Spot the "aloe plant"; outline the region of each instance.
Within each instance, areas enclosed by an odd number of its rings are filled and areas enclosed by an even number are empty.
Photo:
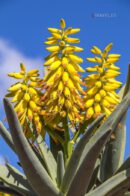
[[[0,123],[0,133],[8,145],[18,156],[22,167],[24,171],[24,174],[19,171],[8,163],[5,165],[1,165],[0,174],[0,178],[3,183],[1,186],[1,190],[16,195],[38,195],[55,196],[62,195],[69,196],[76,195],[74,196],[117,195],[123,195],[130,188],[130,163],[129,158],[124,163],[119,161],[123,158],[123,152],[115,152],[115,156],[119,157],[118,161],[113,162],[113,167],[116,168],[107,178],[102,180],[101,175],[106,176],[103,172],[108,172],[102,168],[103,159],[108,159],[111,154],[104,156],[106,152],[104,148],[108,148],[112,133],[119,129],[119,123],[121,123],[123,129],[122,119],[126,113],[130,103],[130,94],[129,77],[127,83],[127,88],[121,102],[101,126],[100,125],[95,134],[92,134],[95,127],[99,125],[104,116],[103,114],[95,120],[85,131],[82,137],[77,143],[67,164],[65,165],[63,153],[62,150],[58,152],[57,160],[56,161],[51,151],[40,135],[38,137],[36,141],[38,145],[33,144],[33,148],[30,144],[24,134],[13,107],[7,98],[4,98],[4,103],[7,119],[9,124],[10,132],[6,130],[6,129],[2,123]],[[119,143],[115,141],[115,145],[119,145]]]
[[[117,95],[114,91],[120,87],[121,83],[115,80],[115,77],[120,74],[118,67],[112,64],[119,60],[120,54],[108,54],[112,46],[112,42],[102,51],[95,46],[91,50],[91,52],[102,57],[87,58],[88,61],[99,64],[95,66],[86,68],[88,72],[98,72],[87,76],[82,82],[78,71],[83,72],[85,71],[77,64],[82,63],[82,59],[74,54],[74,52],[81,52],[82,48],[68,44],[79,43],[79,39],[67,37],[70,35],[79,32],[81,29],[66,28],[65,20],[61,19],[61,29],[51,28],[47,29],[52,33],[52,37],[47,39],[46,44],[60,44],[57,46],[51,46],[46,49],[53,53],[46,57],[45,66],[48,66],[48,73],[43,80],[38,78],[38,70],[32,70],[27,73],[25,67],[22,63],[20,73],[10,73],[9,76],[18,79],[22,79],[22,81],[15,84],[9,88],[9,92],[3,100],[7,120],[9,127],[8,131],[1,121],[0,124],[0,133],[7,144],[19,158],[19,165],[24,170],[21,172],[6,161],[5,165],[0,165],[0,191],[7,194],[21,196],[93,196],[97,195],[102,196],[118,196],[129,195],[130,187],[130,157],[124,161],[124,157],[126,134],[126,128],[125,124],[127,115],[127,111],[130,105],[130,64],[126,84]],[[50,147],[46,144],[44,136],[47,131],[50,141]],[[84,85],[89,88],[85,91],[79,85]],[[13,105],[7,97],[13,97],[12,102],[16,104]],[[39,89],[40,87],[44,92]]]

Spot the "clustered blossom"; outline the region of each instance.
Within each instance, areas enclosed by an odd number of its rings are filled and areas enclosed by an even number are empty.
[[[12,98],[11,102],[14,103],[14,109],[16,112],[18,116],[20,122],[24,127],[24,131],[27,132],[28,132],[27,120],[29,120],[36,128],[37,132],[39,132],[39,134],[42,130],[42,123],[40,115],[41,109],[40,98],[42,94],[41,93],[37,88],[38,86],[38,82],[41,80],[37,77],[39,76],[38,71],[37,69],[31,70],[30,71],[26,73],[26,67],[22,64],[20,64],[21,70],[19,73],[13,72],[14,73],[10,73],[7,75],[16,79],[20,80],[20,81],[11,86],[8,90],[10,92],[5,96],[9,97],[13,97]]]
[[[46,66],[48,71],[47,75],[44,78],[42,84],[42,88],[44,91],[44,96],[41,98],[44,103],[44,114],[45,122],[53,126],[57,126],[58,122],[62,121],[63,118],[67,117],[73,125],[81,120],[80,109],[84,106],[81,98],[81,94],[85,94],[81,86],[85,84],[82,81],[78,72],[84,72],[84,71],[79,64],[83,62],[82,58],[78,57],[74,52],[80,52],[84,49],[78,47],[71,44],[76,44],[81,41],[77,38],[73,38],[69,36],[80,31],[80,29],[66,28],[65,20],[61,19],[60,25],[61,29],[52,28],[48,28],[49,32],[51,33],[51,37],[47,38],[45,44],[52,45],[46,48],[51,53],[45,60],[44,66]]]
[[[116,94],[115,90],[116,90],[121,87],[122,83],[116,80],[115,77],[121,74],[120,73],[119,70],[121,69],[114,64],[119,60],[120,56],[119,54],[108,54],[112,47],[112,43],[108,44],[110,45],[107,45],[103,52],[97,47],[95,45],[91,50],[91,52],[95,55],[99,55],[92,58],[87,58],[87,61],[97,64],[95,66],[86,68],[87,72],[94,72],[86,77],[84,80],[86,84],[87,87],[86,94],[84,97],[86,112],[85,111],[86,117],[86,119],[95,118],[102,113],[105,113],[107,118],[109,116],[114,109],[116,105],[120,102],[119,96]]]
[[[25,132],[29,134],[30,128],[29,123],[36,128],[36,133],[45,133],[43,125],[48,125],[60,131],[64,131],[63,123],[68,121],[75,127],[85,121],[93,120],[98,117],[101,113],[105,113],[107,118],[111,113],[120,101],[118,94],[114,91],[121,87],[122,83],[116,80],[116,76],[120,75],[119,69],[115,64],[120,58],[120,54],[108,54],[112,47],[112,43],[106,46],[102,52],[96,45],[92,47],[91,51],[95,56],[91,58],[87,58],[87,61],[97,64],[92,67],[87,67],[86,69],[90,74],[82,81],[79,72],[84,72],[84,69],[80,65],[84,60],[75,54],[77,52],[82,52],[83,49],[74,45],[79,43],[80,39],[70,36],[77,33],[81,30],[78,28],[66,28],[66,22],[61,18],[60,25],[60,29],[54,28],[47,28],[52,35],[44,43],[49,46],[46,48],[50,53],[45,59],[44,65],[47,71],[47,73],[42,80],[38,78],[39,74],[37,69],[26,72],[26,68],[22,63],[20,66],[22,70],[18,73],[9,73],[8,76],[21,80],[9,88],[7,96],[12,97],[12,101],[14,104],[14,108],[18,116],[20,122],[23,127]],[[82,86],[88,87],[84,91]]]

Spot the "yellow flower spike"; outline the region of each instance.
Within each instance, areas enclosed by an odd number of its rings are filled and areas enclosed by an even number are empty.
[[[24,94],[25,93],[20,90],[18,90],[15,94],[12,100],[10,101],[13,103],[19,101],[23,98]]]
[[[104,107],[104,110],[107,116],[108,116],[112,113],[111,112],[108,108]]]
[[[48,28],[48,32],[49,31],[52,33],[61,33],[61,30],[54,28]]]
[[[57,96],[57,91],[53,91],[51,95],[50,96],[51,99],[55,100],[56,99],[58,95]]]
[[[26,92],[23,98],[25,101],[29,102],[30,100],[30,95],[27,93]]]
[[[89,89],[95,85],[95,83],[99,80],[96,80],[88,78],[84,78],[85,83],[86,85]]]
[[[18,111],[21,106],[23,102],[22,98],[18,103],[15,104],[14,109],[16,112]]]
[[[8,76],[13,77],[17,79],[23,79],[24,77],[24,75],[20,73],[14,73],[16,72],[12,73],[9,73]]]
[[[82,52],[83,50],[84,49],[76,46],[73,47],[74,52]]]
[[[72,80],[81,84],[83,84],[82,80],[80,78],[77,74],[75,75],[76,74],[71,74],[71,78],[74,79]]]
[[[94,114],[94,110],[93,107],[92,107],[88,108],[88,109],[86,113],[86,119],[90,119]]]
[[[48,45],[57,44],[57,40],[52,40],[44,42],[44,44]]]
[[[20,64],[21,72],[24,73],[26,72],[26,68],[24,64],[22,63]]]
[[[14,75],[15,78],[20,80],[20,82],[18,82],[10,87],[8,90],[12,92],[13,92],[13,96],[10,95],[9,97],[13,97],[12,98],[11,102],[15,102],[14,109],[16,112],[19,119],[20,123],[23,127],[23,129],[26,133],[26,131],[31,131],[29,130],[30,129],[26,130],[27,121],[28,123],[27,118],[34,124],[33,120],[32,122],[33,116],[33,110],[38,115],[40,114],[38,114],[41,109],[41,104],[39,98],[41,94],[41,92],[35,87],[38,87],[38,84],[40,80],[37,76],[38,76],[38,70],[35,69],[28,72],[26,72],[26,67],[23,65],[25,64],[20,64],[20,69],[22,70],[18,73],[14,73]],[[12,74],[9,74],[9,76],[13,76]],[[21,77],[21,75],[23,76],[25,77]]]
[[[103,74],[104,70],[104,68],[102,67],[97,67],[97,71],[101,74]]]
[[[28,90],[29,94],[32,95],[37,95],[37,90],[32,87],[29,87]]]
[[[11,92],[19,90],[21,87],[21,83],[19,82],[11,86],[8,90],[8,91],[12,91]]]
[[[20,119],[20,124],[23,125],[25,121],[26,117],[26,109],[25,111],[21,118]]]
[[[101,97],[99,93],[98,92],[95,96],[95,100],[96,102],[100,102],[101,101]]]
[[[96,46],[93,46],[92,50],[91,51],[92,53],[97,54],[101,54],[101,50]]]
[[[77,72],[74,67],[70,62],[67,67],[68,72],[71,74],[76,74]]]
[[[102,105],[103,107],[110,108],[110,104],[111,105],[105,98],[103,99],[102,100]]]
[[[93,96],[97,93],[98,89],[97,87],[93,87],[90,89],[88,89],[87,93],[86,91],[87,95],[92,96]]]
[[[101,114],[101,107],[99,103],[96,103],[94,106],[94,111],[96,115],[97,116]]]
[[[115,91],[111,91],[111,95],[112,94],[118,99],[120,99],[119,95],[118,94],[117,95]]]
[[[64,85],[62,81],[60,81],[58,85],[58,94],[61,94],[64,88]]]
[[[121,86],[122,84],[122,83],[112,78],[110,78],[108,79],[105,80],[109,83],[108,84],[118,85]]]
[[[29,87],[38,87],[38,82],[30,82],[29,85]]]
[[[109,53],[108,58],[118,58],[122,55],[118,54],[110,54]]]
[[[95,84],[96,87],[100,88],[102,86],[102,82],[101,81],[97,81]]]
[[[38,110],[37,106],[35,102],[31,100],[29,103],[29,105],[31,109],[33,112],[37,112]]]
[[[76,63],[72,63],[72,64],[77,71],[80,72],[85,72],[85,70],[77,64]]]
[[[102,63],[102,59],[98,57],[95,57],[96,62],[98,63]]]
[[[111,97],[107,95],[106,95],[104,99],[108,101],[109,103],[114,104],[115,104],[115,105],[119,103],[119,102],[114,99]]]
[[[65,69],[67,67],[68,63],[68,58],[67,57],[63,57],[62,60],[62,65]]]
[[[26,74],[29,76],[34,76],[36,73],[37,75],[39,71],[36,69],[32,70],[31,70]]]
[[[105,73],[104,77],[109,78],[113,78],[120,75],[120,72],[112,70],[107,70]]]
[[[78,114],[81,108],[83,108],[81,100],[81,93],[85,94],[80,85],[85,85],[81,79],[78,72],[84,72],[84,71],[79,64],[83,62],[83,59],[76,55],[75,56],[75,52],[80,52],[84,50],[79,47],[73,45],[73,43],[80,43],[78,38],[69,37],[69,35],[74,34],[80,31],[80,29],[67,28],[64,20],[62,19],[60,23],[61,29],[51,28],[47,29],[52,33],[52,37],[47,38],[47,42],[50,42],[50,47],[47,47],[47,50],[51,52],[51,53],[45,60],[44,66],[48,66],[48,72],[46,76],[45,76],[41,85],[42,90],[45,90],[43,98],[42,96],[43,105],[46,116],[44,121],[51,126],[55,123],[55,127],[57,127],[56,123],[61,122],[64,115],[68,117],[71,123],[71,118],[74,124],[79,117]],[[75,98],[75,106],[77,109],[77,111],[73,109],[74,108],[70,106],[74,103],[73,99],[73,95]],[[56,45],[55,45],[53,41],[57,41]],[[59,120],[57,122],[56,120],[58,116]],[[69,116],[68,113],[68,108],[69,110]],[[57,94],[54,93],[57,92]],[[63,115],[62,113],[63,110]]]
[[[111,49],[113,45],[113,43],[108,44],[105,48],[104,51],[108,53]]]
[[[121,87],[122,83],[115,80],[116,76],[120,75],[120,71],[119,73],[120,68],[115,65],[114,63],[119,60],[120,56],[119,54],[108,54],[108,53],[112,47],[112,43],[110,43],[110,44],[106,46],[103,52],[98,48],[94,46],[91,51],[92,53],[97,55],[97,53],[100,57],[95,56],[95,57],[90,58],[86,59],[90,62],[97,63],[97,65],[93,67],[88,67],[86,70],[89,72],[94,72],[94,74],[91,74],[87,76],[84,80],[86,84],[87,88],[86,92],[88,96],[84,96],[84,103],[89,103],[89,100],[93,99],[95,100],[92,106],[94,107],[95,113],[92,117],[95,118],[98,116],[98,110],[99,108],[99,113],[103,113],[105,112],[107,116],[108,117],[115,107],[120,101],[119,96],[114,91]],[[86,114],[87,116],[87,112],[86,110]],[[98,109],[95,108],[97,107]],[[97,109],[97,114],[96,112]]]
[[[34,116],[33,112],[29,107],[28,110],[27,115],[29,120],[32,121],[33,120],[33,116]]]
[[[76,89],[77,90],[80,92],[82,92],[80,93],[85,95],[86,94],[81,87],[79,83],[76,83],[74,82]]]
[[[79,28],[75,29],[69,28],[67,30],[66,28],[65,34],[67,35],[71,34],[69,35],[74,34],[75,34],[81,31],[80,30]]]
[[[86,70],[88,72],[93,72],[97,71],[97,68],[95,67],[87,67]]]
[[[64,95],[68,98],[70,98],[71,93],[70,92],[69,88],[67,87],[65,87],[64,90]]]
[[[77,38],[73,38],[67,37],[66,40],[68,43],[79,43],[81,41]]]
[[[121,69],[113,64],[110,64],[108,68],[116,71],[120,70]]]
[[[35,114],[34,115],[34,120],[36,124],[38,123],[40,119],[39,115]]]
[[[52,36],[56,39],[61,39],[62,38],[61,34],[57,33],[52,33]]]
[[[96,63],[97,62],[95,58],[86,58],[87,61]]]
[[[103,86],[103,88],[104,90],[109,91],[117,90],[120,86],[121,85],[117,85],[113,84],[112,86],[112,84],[108,85],[109,84]]]
[[[60,21],[60,26],[63,30],[64,29],[66,28],[66,24],[64,19],[62,18]]]
[[[64,96],[60,96],[58,102],[59,107],[62,107],[63,106],[65,101],[65,97]]]
[[[118,58],[108,58],[106,62],[109,63],[114,63],[118,61],[120,59]]]
[[[71,54],[69,55],[68,55],[71,61],[75,63],[79,63],[79,64],[83,62],[83,59],[77,56],[78,55]]]
[[[61,64],[61,60],[58,60],[54,62],[50,65],[49,70],[56,70]]]
[[[44,64],[44,66],[48,66],[52,63],[56,61],[54,60],[58,60],[58,58],[56,54],[55,56],[48,58],[48,59]]]
[[[42,80],[40,78],[34,77],[30,77],[30,79],[29,77],[30,81],[35,82],[40,82]]]
[[[54,37],[49,37],[48,36],[47,41],[51,41],[55,40]]]
[[[27,85],[22,83],[21,86],[22,91],[23,90],[27,90]]]
[[[59,111],[59,108],[57,104],[56,106],[54,106],[53,112],[56,113],[60,112]]]
[[[66,46],[62,53],[65,54],[74,52],[74,46],[67,46],[66,44]]]
[[[116,93],[116,95],[112,93],[114,92],[107,92],[107,94],[115,100],[119,102],[119,97]]]
[[[73,81],[69,78],[66,84],[66,85],[70,90],[74,90],[75,88]]]
[[[64,48],[66,44],[65,45],[65,41],[61,41],[59,42],[59,46],[61,46],[63,48]],[[62,54],[63,54],[63,50],[64,51],[63,49]]]
[[[68,72],[64,72],[62,77],[62,81],[65,83],[67,83],[67,82],[69,78],[69,76]]]
[[[40,132],[41,134],[42,128],[42,123],[43,122],[39,121],[36,126],[36,128],[39,134]]]
[[[106,91],[104,90],[102,88],[99,92],[102,98],[106,96]]]
[[[85,103],[85,107],[88,108],[92,106],[93,106],[94,102],[94,99],[88,99]]]
[[[60,51],[60,47],[58,46],[49,46],[51,47],[47,47],[46,50],[50,51],[48,52],[53,52],[58,51],[59,52]]]
[[[69,100],[65,100],[65,105],[67,109],[71,109],[73,107],[71,102]]]
[[[73,113],[68,113],[68,116],[70,120],[72,123],[73,125],[74,121],[74,117]]]

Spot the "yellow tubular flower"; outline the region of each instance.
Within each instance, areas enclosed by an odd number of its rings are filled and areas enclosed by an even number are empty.
[[[70,35],[75,34],[81,30],[77,28],[75,29],[70,27],[66,29],[66,24],[64,20],[65,19],[61,19],[60,24],[61,29],[53,28],[48,28],[51,35],[44,44],[51,45],[46,49],[52,53],[46,57],[44,65],[48,67],[48,73],[43,79],[43,84],[42,89],[44,89],[44,94],[42,98],[43,102],[44,102],[43,111],[45,111],[43,116],[45,120],[45,122],[51,126],[57,126],[57,130],[59,130],[58,125],[62,121],[64,117],[68,117],[70,121],[73,125],[80,121],[80,117],[79,113],[83,107],[82,104],[81,96],[84,92],[81,86],[83,83],[78,72],[84,72],[84,69],[81,68],[79,64],[83,62],[83,59],[76,55],[75,53],[84,51],[83,49],[74,45],[81,41],[77,38],[69,37]]]
[[[92,47],[91,52],[96,55],[100,55],[95,57],[89,58],[87,58],[87,61],[97,64],[95,66],[86,68],[87,73],[88,72],[94,72],[86,77],[84,80],[86,84],[87,87],[86,94],[84,97],[84,103],[86,110],[86,119],[95,118],[100,114],[105,112],[107,118],[108,115],[109,116],[116,106],[120,101],[120,97],[116,94],[115,90],[116,90],[121,87],[122,83],[116,80],[115,77],[116,77],[120,74],[119,70],[121,69],[114,64],[114,63],[118,61],[120,57],[120,54],[108,54],[111,49],[113,44],[111,42],[110,44],[106,46],[103,52],[97,47],[95,46]]]
[[[21,73],[10,73],[7,75],[16,79],[19,79],[20,81],[11,86],[8,90],[9,92],[13,93],[13,96],[12,96],[8,94],[7,96],[12,98],[11,102],[15,103],[14,104],[14,109],[16,112],[18,116],[20,122],[23,127],[24,131],[25,131],[24,127],[25,128],[28,122],[28,119],[32,124],[32,125],[36,127],[37,132],[40,133],[42,130],[43,125],[42,124],[40,120],[41,103],[40,98],[40,97],[42,94],[38,88],[40,79],[38,77],[38,70],[31,70],[28,72],[26,72],[26,67],[23,65],[25,64],[20,64],[21,71],[19,72]],[[34,117],[37,115],[39,119],[37,127],[36,125],[36,120]],[[22,74],[22,78],[21,76]]]

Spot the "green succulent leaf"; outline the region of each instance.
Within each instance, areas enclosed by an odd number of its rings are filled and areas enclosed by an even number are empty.
[[[19,122],[16,114],[13,108],[13,107],[7,98],[4,98],[4,102],[5,110],[7,118],[11,132],[12,138],[15,146],[17,150],[18,155],[20,160],[20,162],[29,181],[34,190],[40,195],[52,196],[56,196],[58,194],[58,190],[44,168],[41,163],[35,155],[28,142],[24,135],[23,131]]]
[[[32,190],[32,189],[28,181],[27,180],[26,176],[23,174],[17,169],[8,163],[6,165],[7,169],[8,167],[9,175],[12,175],[10,176],[14,177],[15,181],[16,181],[20,183],[26,188],[30,190]]]
[[[102,182],[104,181],[113,175],[123,163],[124,159],[125,148],[126,140],[126,118],[127,112],[125,112],[122,116],[121,120],[118,122],[118,126],[113,130],[113,133],[115,138],[110,140],[106,146],[102,158],[100,170],[100,179]],[[130,64],[129,66],[128,73],[126,83],[127,84],[123,86],[119,92],[120,99],[124,99],[122,98],[129,92],[130,88]],[[108,163],[108,159],[110,160]]]
[[[125,170],[115,175],[106,181],[101,185],[97,188],[91,192],[85,195],[86,196],[91,196],[100,195],[109,196],[120,195],[116,193],[120,193],[121,190],[121,194],[125,193],[130,186],[130,169],[126,169],[128,170]],[[123,189],[123,193],[122,191]]]
[[[11,170],[6,166],[2,165],[0,165],[0,180],[11,187],[15,190],[25,194],[26,192],[26,194],[31,196],[31,194],[33,194],[26,186],[25,188],[25,184],[27,184],[26,178],[24,177],[22,176],[24,175],[19,174],[19,175],[15,173],[11,174],[13,173],[9,171]]]
[[[45,164],[48,172],[54,183],[55,182],[56,184],[56,180],[57,174],[56,172],[57,168],[57,164],[54,157],[46,143],[44,142],[42,137],[40,136],[42,135],[39,135],[36,141],[37,141],[37,144],[42,157]]]
[[[58,152],[57,161],[57,182],[59,188],[60,186],[62,181],[65,171],[64,161],[63,152],[61,151]]]
[[[75,148],[74,152],[73,152],[69,162],[68,163],[65,174],[64,175],[61,187],[61,189],[63,192],[67,192],[68,189],[78,167],[82,153],[84,149],[86,144],[89,140],[92,135],[93,131],[93,130],[101,121],[104,117],[104,115],[102,115],[97,119],[96,119],[86,131],[82,138],[81,138],[77,144],[76,148]]]
[[[92,137],[89,142],[87,146],[88,148],[85,155],[84,159],[80,165],[71,183],[70,187],[68,191],[67,196],[71,196],[73,195],[77,196],[81,196],[85,194],[91,179],[91,175],[92,176],[95,164],[96,161],[102,149],[106,143],[108,138],[110,137],[111,132],[112,131],[108,129],[105,133],[101,133],[99,132]]]
[[[12,150],[16,153],[13,141],[10,133],[9,132],[4,126],[2,122],[0,122],[0,133],[4,139],[5,141]]]
[[[113,133],[115,138],[110,140],[106,146],[105,151],[104,151],[101,163],[100,172],[100,180],[103,182],[114,174],[122,164],[124,159],[125,148],[126,134],[126,125],[125,127],[126,121],[126,113],[122,118],[116,129],[115,129]]]
[[[130,157],[128,157],[120,167],[116,172],[117,173],[118,173],[126,169],[130,168]]]

